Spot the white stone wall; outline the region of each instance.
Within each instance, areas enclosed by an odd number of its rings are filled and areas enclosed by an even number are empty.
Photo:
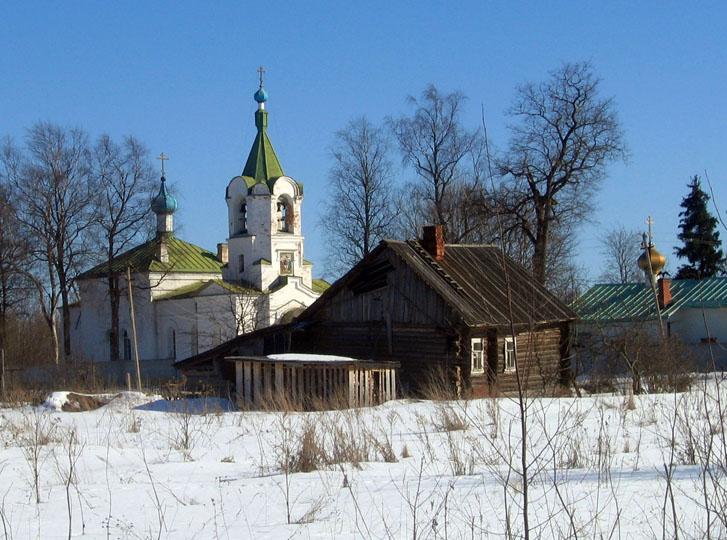
[[[229,263],[223,277],[230,281],[244,281],[261,290],[267,290],[280,275],[281,253],[290,253],[294,255],[293,276],[302,277],[306,287],[312,287],[312,269],[308,266],[303,267],[304,253],[304,240],[301,222],[302,196],[296,182],[291,177],[282,177],[276,180],[271,194],[265,184],[256,184],[249,194],[243,177],[235,177],[228,186],[227,191],[229,246]],[[291,232],[278,232],[278,202],[282,197],[289,205],[293,214]],[[244,200],[246,207],[246,232],[241,232],[240,208]],[[270,265],[256,264],[261,260],[270,261]],[[242,261],[244,268],[239,267]]]

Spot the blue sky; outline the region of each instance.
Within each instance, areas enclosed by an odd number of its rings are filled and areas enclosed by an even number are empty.
[[[306,184],[303,218],[307,257],[317,263],[316,274],[323,273],[326,247],[317,224],[319,210],[326,199],[332,135],[349,120],[365,113],[373,122],[407,111],[405,96],[419,93],[430,81],[444,91],[459,90],[470,97],[463,121],[472,128],[478,126],[480,103],[485,105],[491,139],[501,149],[507,141],[505,112],[519,83],[542,79],[563,61],[590,60],[602,81],[602,94],[614,97],[630,152],[629,162],[613,164],[598,196],[593,221],[580,228],[580,262],[594,279],[600,272],[599,239],[606,229],[619,225],[642,229],[648,214],[654,215],[656,244],[669,255],[676,244],[679,205],[690,176],[708,171],[722,209],[727,211],[727,53],[727,4],[704,2],[690,6],[682,2],[455,2],[76,2],[6,2],[0,3],[0,134],[22,139],[27,128],[39,119],[84,128],[94,136],[104,132],[116,137],[131,133],[145,142],[154,156],[163,151],[172,157],[165,165],[182,206],[177,221],[183,238],[211,249],[226,237],[225,187],[230,178],[240,173],[254,136],[256,67],[266,65],[271,137],[286,173]],[[671,254],[671,270],[678,266]],[[402,179],[412,173],[401,169]]]

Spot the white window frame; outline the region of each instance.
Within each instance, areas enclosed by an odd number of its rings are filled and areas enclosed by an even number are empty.
[[[486,357],[485,353],[486,351],[486,342],[485,338],[472,338],[470,350],[471,354],[471,374],[480,374],[484,373],[484,369]],[[479,345],[479,350],[474,349],[476,345]],[[479,360],[479,367],[476,365],[478,364],[477,360]]]
[[[517,344],[516,337],[504,337],[504,352],[503,359],[504,371],[509,372],[516,370],[516,350]],[[512,347],[510,350],[507,346],[512,343]]]

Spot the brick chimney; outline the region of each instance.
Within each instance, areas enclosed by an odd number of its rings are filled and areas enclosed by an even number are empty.
[[[423,226],[423,238],[421,242],[422,247],[437,261],[442,261],[444,257],[445,247],[444,245],[443,230],[441,225],[436,225],[432,226]]]
[[[663,309],[670,304],[672,300],[671,287],[671,278],[665,277],[667,276],[662,276],[657,283],[657,291],[658,301],[660,309]]]
[[[217,243],[217,257],[220,262],[224,264],[228,263],[228,243]]]

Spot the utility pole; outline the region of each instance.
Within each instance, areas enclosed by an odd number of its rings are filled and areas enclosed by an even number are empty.
[[[130,267],[127,267],[126,273],[129,308],[132,331],[132,336],[136,371],[137,389],[140,393],[142,391],[138,345],[136,325],[133,298],[131,279]]]
[[[1,387],[0,387],[2,398],[5,399],[6,397],[6,383],[5,360],[5,352],[4,348],[0,348],[0,379]]]

